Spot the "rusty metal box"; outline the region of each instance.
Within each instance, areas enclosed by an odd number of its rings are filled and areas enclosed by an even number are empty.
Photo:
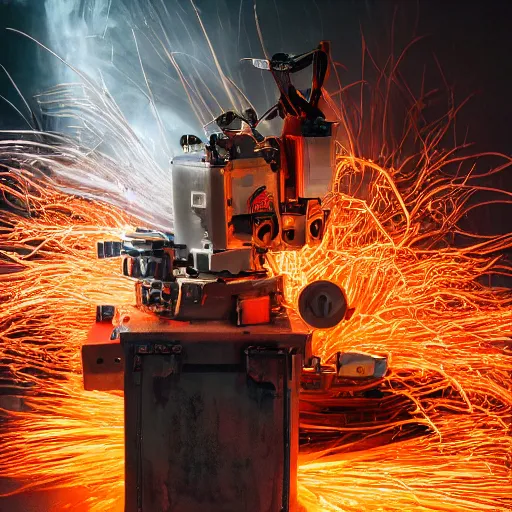
[[[309,335],[303,325],[285,317],[273,324],[242,328],[215,322],[187,324],[181,327],[178,323],[170,324],[160,320],[132,316],[126,332],[121,333],[125,362],[125,374],[126,512],[294,512],[296,508],[296,481],[298,446],[298,391],[302,360],[308,355]]]

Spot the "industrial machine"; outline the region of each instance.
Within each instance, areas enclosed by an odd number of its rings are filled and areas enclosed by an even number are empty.
[[[313,282],[300,293],[298,316],[285,307],[285,290],[282,277],[271,275],[265,264],[267,251],[297,250],[307,244],[321,243],[329,213],[320,200],[328,190],[332,175],[336,122],[327,121],[320,107],[323,83],[329,68],[329,44],[323,41],[317,49],[301,55],[276,54],[269,60],[251,59],[253,65],[272,73],[280,92],[279,102],[259,119],[252,108],[242,113],[229,111],[218,117],[206,143],[193,134],[181,137],[182,155],[174,158],[172,170],[175,231],[169,234],[140,228],[122,240],[98,244],[98,257],[120,257],[123,274],[135,282],[135,306],[98,305],[96,321],[82,350],[85,389],[124,390],[126,463],[125,508],[126,512],[241,512],[292,512],[297,510],[296,476],[299,441],[309,437],[322,416],[314,413],[321,400],[336,400],[348,390],[353,398],[378,388],[387,369],[386,358],[364,354],[340,354],[324,363],[311,352],[311,328],[329,328],[349,319],[352,310],[342,289],[330,282]],[[283,118],[282,136],[263,137],[257,129],[260,121],[279,115]],[[292,84],[292,74],[311,66],[313,77],[310,90],[300,92]],[[310,415],[308,434],[300,434],[300,410]]]

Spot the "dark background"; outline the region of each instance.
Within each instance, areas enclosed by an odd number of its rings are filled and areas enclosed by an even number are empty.
[[[334,45],[334,57],[352,71],[357,79],[361,52],[361,29],[375,54],[388,55],[393,14],[396,10],[395,37],[397,42],[410,40],[413,34],[426,36],[414,49],[414,57],[418,67],[410,73],[421,73],[423,65],[435,53],[447,77],[449,84],[454,86],[458,98],[462,99],[473,92],[477,94],[460,115],[459,127],[470,126],[470,138],[482,149],[512,153],[512,144],[510,126],[510,81],[512,74],[512,38],[510,34],[510,21],[512,17],[512,3],[505,0],[468,1],[463,0],[275,0],[282,30],[276,30],[277,19],[274,11],[269,6],[267,18],[265,1],[258,2],[264,35],[270,52],[285,49],[292,52],[306,50],[316,45],[319,37],[330,39]],[[0,0],[0,62],[11,74],[24,94],[29,97],[56,82],[50,61],[51,57],[30,41],[16,34],[6,32],[3,27],[17,28],[44,42],[48,41],[44,4],[44,0]],[[240,5],[240,0],[226,0],[220,4],[214,0],[197,0],[196,4],[205,18],[221,9],[230,11],[219,15],[237,17]],[[0,106],[0,127],[4,129],[23,127],[23,123],[11,107],[2,102]],[[15,92],[6,77],[0,74],[0,94],[19,105]],[[245,0],[244,8],[252,9],[252,0]]]
[[[343,65],[342,78],[345,85],[361,78],[361,34],[375,59],[382,66],[392,51],[397,54],[416,37],[421,36],[408,52],[400,72],[417,95],[424,70],[427,88],[454,89],[456,104],[473,95],[457,116],[458,143],[464,138],[475,144],[471,151],[493,151],[512,156],[511,118],[512,38],[510,34],[512,1],[502,0],[257,0],[257,11],[265,45],[270,55],[280,51],[299,53],[313,49],[321,39],[331,40],[333,59]],[[55,58],[28,39],[3,29],[8,26],[23,31],[53,48],[47,22],[45,6],[50,0],[0,0],[0,62],[12,76],[26,98],[35,106],[32,96],[60,82],[70,80],[62,71],[66,69]],[[241,57],[263,57],[254,20],[253,0],[195,0],[222,67],[234,78],[254,103],[260,113],[270,107],[276,97],[275,87],[268,75],[238,63]],[[171,37],[173,49],[191,53],[214,67],[189,0],[112,0],[112,18],[116,20],[117,28],[106,33],[116,50],[116,65],[143,85],[131,42],[130,25],[118,22],[131,19],[142,20],[150,4],[156,6]],[[176,81],[167,83],[153,54],[146,52],[143,57],[149,74],[153,65],[152,86],[165,108],[164,121],[173,116],[168,138],[174,146],[182,133],[192,129],[201,136],[201,127],[189,107],[180,84]],[[110,90],[130,121],[147,130],[154,121],[151,115],[138,115],[143,108],[127,85],[125,78],[115,71],[111,76],[105,75]],[[511,206],[480,208],[471,218],[469,227],[473,231],[498,234],[510,232]],[[86,19],[93,33],[103,32],[101,21],[94,26],[90,13],[97,9],[102,0],[74,0],[75,17]],[[27,126],[12,107],[0,99],[0,129],[23,129]],[[0,94],[24,110],[16,91],[5,74],[0,69]],[[512,170],[506,170],[486,181],[485,185],[512,191]],[[483,172],[502,162],[487,160],[480,163],[479,170]],[[109,54],[108,48],[97,47],[102,59]],[[164,17],[162,4],[166,4],[170,17]],[[444,114],[446,105],[440,101],[440,111]],[[59,31],[67,29],[54,24]]]
[[[510,32],[512,1],[501,0],[257,0],[257,11],[265,45],[270,55],[280,51],[299,53],[313,49],[322,38],[332,41],[332,58],[343,66],[342,78],[345,85],[361,78],[361,34],[375,59],[382,66],[392,51],[397,54],[416,37],[421,36],[408,52],[400,72],[418,95],[424,70],[427,88],[453,89],[456,103],[473,96],[457,115],[458,142],[465,138],[474,144],[472,151],[492,151],[512,155],[511,117],[512,39]],[[241,57],[263,57],[254,19],[253,0],[194,0],[222,67],[233,77],[253,102],[260,113],[270,107],[276,97],[275,87],[268,75],[238,62]],[[3,29],[8,26],[23,31],[53,48],[47,22],[45,4],[53,0],[0,0],[0,62],[12,76],[26,98],[35,106],[32,96],[70,77],[61,72],[66,69],[55,58],[28,39]],[[131,24],[122,20],[143,20],[149,6],[155,6],[165,23],[173,49],[193,54],[214,67],[189,0],[112,0],[112,16],[118,26],[107,33],[107,48],[95,47],[103,60],[109,54],[108,43],[116,47],[116,64],[123,72],[132,76],[144,87],[131,40]],[[164,109],[164,122],[171,117],[168,139],[175,147],[180,135],[190,130],[202,136],[201,127],[194,116],[178,81],[166,83],[167,78],[158,70],[162,67],[150,50],[143,55],[151,81]],[[116,72],[105,76],[110,90],[131,123],[137,124],[147,131],[155,123],[151,114],[139,114],[148,104],[143,105],[122,75]],[[489,234],[509,233],[512,210],[510,204],[476,209],[468,222],[471,231]],[[74,0],[75,19],[86,19],[93,35],[103,31],[102,20],[94,24],[90,13],[95,11],[103,0]],[[0,129],[23,129],[27,126],[12,107],[0,99]],[[0,69],[0,94],[24,110],[16,91],[5,74]],[[484,182],[486,186],[512,191],[512,170],[508,169]],[[491,159],[479,162],[479,171],[484,172],[503,162]],[[441,99],[439,107],[444,114],[447,106]],[[162,4],[171,14],[166,18]],[[58,31],[67,29],[54,23]],[[477,195],[475,202],[487,199]]]

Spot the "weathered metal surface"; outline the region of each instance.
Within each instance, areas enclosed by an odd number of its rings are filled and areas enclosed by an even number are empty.
[[[289,326],[259,326],[245,330],[207,323],[157,332],[147,330],[147,326],[135,320],[128,331],[120,334],[126,361],[125,385],[126,512],[193,512],[197,511],[222,512],[287,512],[296,510],[296,475],[298,448],[298,390],[302,361],[309,339],[308,331],[295,331]]]
[[[83,345],[81,350],[82,360],[82,371],[85,390],[123,390],[124,368],[124,355],[118,339],[110,339],[114,327],[112,323],[102,322],[98,322],[94,324],[89,332],[87,341]]]

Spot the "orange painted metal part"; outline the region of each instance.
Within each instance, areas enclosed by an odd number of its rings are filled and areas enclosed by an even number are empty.
[[[269,295],[255,298],[239,299],[237,308],[239,312],[239,325],[248,325],[265,324],[270,322],[271,304]]]

